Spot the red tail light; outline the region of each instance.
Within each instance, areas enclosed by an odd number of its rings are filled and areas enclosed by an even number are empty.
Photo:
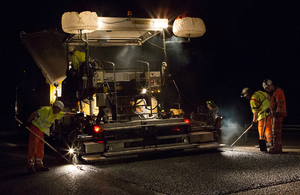
[[[184,119],[184,123],[190,123],[189,119]]]
[[[100,132],[100,130],[101,130],[99,126],[94,126],[94,131],[96,132]]]

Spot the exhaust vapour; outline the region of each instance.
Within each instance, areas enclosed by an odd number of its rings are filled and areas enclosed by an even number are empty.
[[[238,123],[233,121],[232,119],[228,119],[224,118],[222,122],[222,130],[221,137],[222,143],[231,145],[238,137],[243,131],[244,128],[239,124]]]
[[[170,51],[168,55],[170,56],[170,59],[175,59],[177,65],[188,65],[190,61],[189,59],[189,55],[188,51],[184,49],[183,43],[186,42],[184,38],[180,38],[175,36],[170,37],[172,38],[167,39],[168,45],[167,50]]]
[[[239,117],[241,116],[238,116],[236,111],[232,108],[228,109],[229,108],[225,108],[221,109],[220,107],[220,113],[223,113],[220,115],[224,116],[223,121],[222,119],[221,138],[221,142],[225,144],[231,145],[243,132],[245,128],[244,125],[239,122]],[[241,141],[243,138],[242,136]]]

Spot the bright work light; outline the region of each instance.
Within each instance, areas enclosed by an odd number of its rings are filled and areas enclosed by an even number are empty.
[[[72,154],[74,153],[74,149],[70,148],[72,149],[69,149],[69,153]]]
[[[144,87],[141,91],[141,94],[146,94],[147,93],[147,89],[145,88]]]

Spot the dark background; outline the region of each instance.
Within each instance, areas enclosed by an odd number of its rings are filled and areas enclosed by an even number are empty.
[[[168,45],[168,62],[172,75],[182,95],[182,107],[187,110],[192,110],[199,106],[205,106],[206,100],[213,100],[219,108],[221,114],[232,121],[240,123],[251,123],[252,115],[248,101],[239,97],[243,87],[249,87],[255,90],[263,90],[261,83],[267,77],[284,90],[286,96],[288,116],[283,123],[290,124],[298,124],[300,106],[298,102],[299,96],[299,78],[300,26],[299,5],[298,1],[274,0],[267,1],[255,0],[223,0],[173,1],[169,0],[157,1],[142,0],[138,1],[129,0],[119,1],[46,1],[42,0],[22,1],[12,0],[2,4],[1,8],[2,22],[1,70],[2,128],[10,128],[10,124],[14,124],[14,112],[15,92],[16,86],[25,90],[24,94],[28,94],[25,108],[29,110],[38,105],[47,104],[45,94],[48,89],[48,85],[29,53],[21,42],[20,31],[31,33],[44,30],[56,29],[61,30],[61,17],[64,12],[75,11],[96,11],[98,16],[113,17],[127,17],[127,11],[132,11],[133,17],[168,18],[171,26],[176,17],[185,11],[192,17],[200,17],[206,25],[206,33],[201,38],[193,38],[190,43],[185,43],[181,45]]]

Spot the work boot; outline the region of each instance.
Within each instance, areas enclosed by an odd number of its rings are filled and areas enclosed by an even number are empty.
[[[270,147],[269,153],[272,154],[281,154],[282,152],[283,151],[279,149],[275,149],[273,146],[271,149]]]
[[[267,142],[266,145],[267,148],[269,148],[273,145],[272,144],[271,142]],[[255,145],[255,148],[260,148],[260,145]]]
[[[36,168],[36,172],[40,172],[49,171],[50,169],[50,168],[42,166],[40,166]]]
[[[35,174],[35,170],[34,167],[27,167],[27,171],[30,175]]]
[[[49,171],[50,169],[51,168],[45,167],[43,166],[43,162],[41,160],[37,160],[36,163],[36,172],[40,172]]]
[[[28,159],[27,166],[27,170],[29,174],[35,174],[34,161],[33,159]]]

